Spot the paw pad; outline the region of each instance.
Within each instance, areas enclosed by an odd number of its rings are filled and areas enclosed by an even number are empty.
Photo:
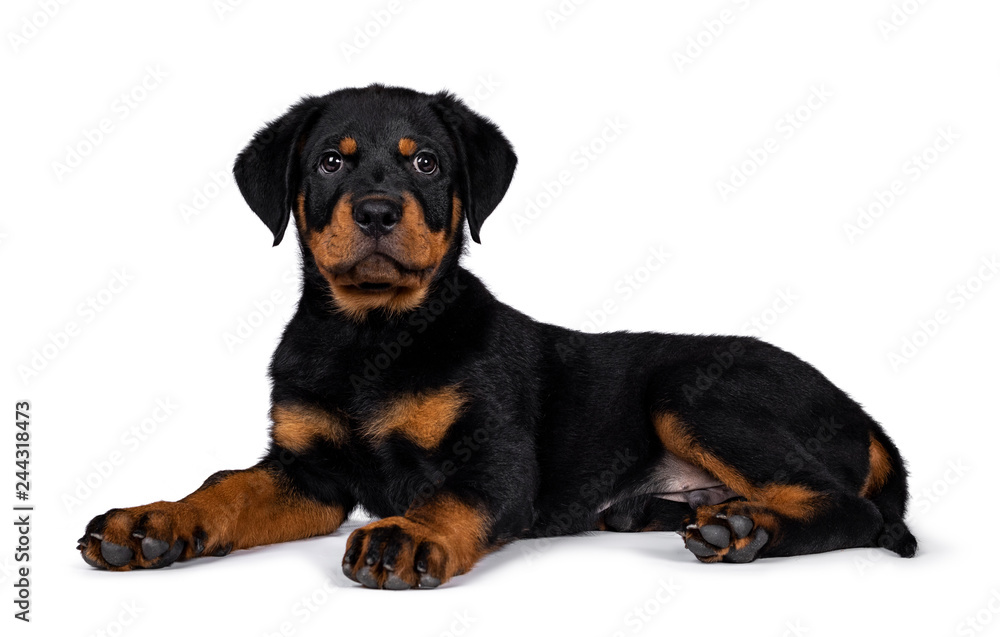
[[[447,579],[448,573],[445,564],[447,559],[442,547],[420,525],[401,517],[383,519],[354,531],[348,540],[348,545],[342,563],[343,574],[352,580],[368,588],[392,590],[403,590],[413,588],[435,588]]]
[[[113,509],[91,520],[83,537],[79,538],[77,547],[86,563],[100,569],[120,571],[126,570],[162,568],[182,559],[188,559],[204,552],[206,548],[206,535],[197,524],[196,518],[187,504],[163,502],[148,506],[129,509]],[[213,554],[225,553],[232,549],[231,545],[212,547]]]
[[[746,563],[754,560],[770,538],[768,532],[762,527],[756,526],[752,518],[741,514],[731,515],[717,514],[711,521],[704,524],[688,524],[681,534],[685,537],[685,547],[693,553],[701,562],[715,562],[720,561],[736,563]]]

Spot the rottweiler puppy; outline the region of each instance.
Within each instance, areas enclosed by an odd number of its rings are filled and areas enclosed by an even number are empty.
[[[898,449],[875,420],[812,366],[774,346],[750,337],[617,332],[592,335],[538,322],[497,300],[459,261],[465,246],[464,224],[478,243],[482,224],[503,198],[514,173],[517,156],[500,129],[452,96],[374,85],[304,99],[259,131],[235,161],[235,179],[247,203],[280,243],[292,215],[302,254],[302,297],[272,359],[271,446],[250,469],[217,472],[187,498],[110,511],[91,520],[78,548],[89,565],[115,571],[162,567],[181,560],[331,533],[359,506],[379,519],[351,533],[342,562],[343,574],[370,589],[433,588],[472,568],[481,557],[518,538],[546,537],[594,531],[678,531],[695,557],[704,562],[741,562],[854,547],[883,547],[909,558],[918,545],[903,521],[907,499],[907,475]]]

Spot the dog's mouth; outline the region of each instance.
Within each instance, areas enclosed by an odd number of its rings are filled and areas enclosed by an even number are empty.
[[[358,289],[364,291],[377,292],[387,290],[393,287],[391,283],[385,282],[362,282],[354,286]]]
[[[374,252],[346,268],[339,268],[335,271],[330,271],[331,281],[337,286],[361,293],[376,294],[384,293],[399,288],[417,288],[424,285],[432,269],[419,270],[406,267],[396,260],[381,252]]]

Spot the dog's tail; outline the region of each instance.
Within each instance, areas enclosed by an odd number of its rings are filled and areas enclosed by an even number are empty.
[[[861,495],[871,500],[882,513],[884,524],[876,540],[878,546],[892,551],[903,557],[912,557],[917,549],[917,541],[904,522],[908,497],[907,472],[901,455],[892,441],[878,425],[874,424],[871,430],[871,441],[869,449],[870,467]]]

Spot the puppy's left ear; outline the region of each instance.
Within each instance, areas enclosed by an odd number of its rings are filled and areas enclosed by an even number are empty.
[[[517,158],[510,143],[495,124],[474,112],[455,96],[446,92],[436,94],[431,105],[447,128],[457,151],[460,174],[464,188],[461,196],[472,239],[480,244],[479,231],[486,218],[492,213],[507,191],[515,170]]]
[[[271,231],[274,236],[274,246],[280,242],[287,226],[294,198],[297,194],[300,177],[297,162],[300,143],[321,112],[319,98],[307,97],[289,109],[284,115],[268,124],[260,130],[238,156],[233,169],[235,180],[244,198],[250,207]]]

